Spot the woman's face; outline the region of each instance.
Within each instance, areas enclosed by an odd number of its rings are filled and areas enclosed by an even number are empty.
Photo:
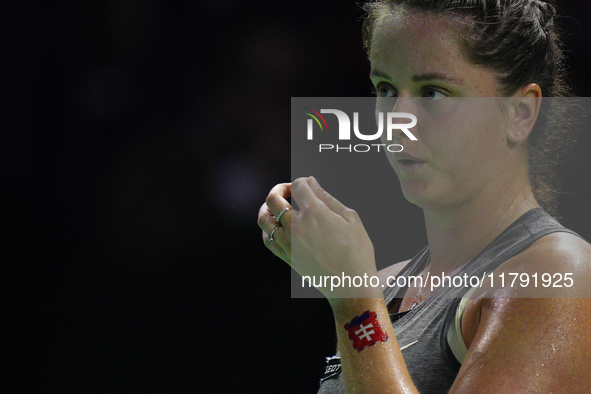
[[[498,99],[498,82],[492,72],[467,62],[463,57],[453,32],[448,26],[449,21],[433,16],[419,13],[404,16],[388,17],[378,23],[374,31],[370,54],[371,76],[378,98],[378,112],[406,112],[414,114],[418,120],[417,125],[410,130],[419,141],[412,141],[403,133],[395,134],[392,141],[381,141],[388,144],[397,143],[405,147],[401,153],[386,153],[399,178],[404,195],[410,201],[424,208],[433,209],[466,203],[516,165],[514,155],[510,157],[506,133],[507,121]],[[407,118],[396,123],[409,123]]]

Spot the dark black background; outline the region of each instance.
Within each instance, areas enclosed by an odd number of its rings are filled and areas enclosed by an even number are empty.
[[[324,367],[324,357],[333,354],[335,334],[329,306],[323,299],[290,299],[290,267],[273,257],[263,245],[256,221],[257,212],[272,185],[290,180],[289,105],[291,96],[370,96],[369,67],[362,48],[358,7],[351,1],[199,1],[116,0],[108,1],[9,2],[1,13],[2,63],[0,146],[3,224],[2,248],[7,311],[2,325],[10,329],[2,349],[7,366],[3,391],[130,392],[314,392]],[[582,167],[591,139],[583,132],[564,170],[563,216],[565,224],[590,238],[588,166]],[[564,2],[566,38],[575,95],[589,96],[589,12],[586,2]],[[410,257],[417,251],[401,249],[401,254]]]

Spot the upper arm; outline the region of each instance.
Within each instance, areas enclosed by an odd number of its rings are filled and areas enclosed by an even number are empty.
[[[515,393],[528,392],[589,393],[591,389],[591,370],[588,363],[588,358],[591,351],[591,298],[485,298],[480,301],[478,326],[457,378],[450,392],[455,394],[472,393]],[[589,279],[591,248],[587,243],[568,238],[558,246],[556,242],[565,240],[563,235],[547,238],[509,264],[531,271],[531,267],[524,267],[530,263],[545,267],[553,266],[575,271],[575,276],[582,281]]]
[[[451,391],[456,394],[465,393],[475,393],[568,392],[588,392],[591,387],[591,370],[588,365],[588,356],[591,352],[591,300],[582,298],[576,299],[485,299],[482,305],[480,326]]]

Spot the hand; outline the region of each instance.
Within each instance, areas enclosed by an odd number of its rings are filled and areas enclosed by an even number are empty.
[[[373,246],[356,212],[346,207],[320,187],[318,183],[313,177],[296,179],[292,184],[281,184],[274,187],[259,212],[259,225],[263,231],[263,238],[266,246],[295,269],[300,275],[320,278],[336,276],[340,278],[344,275],[352,278],[356,276],[377,276]],[[381,289],[350,286],[341,286],[331,290],[330,279],[328,285],[317,288],[329,299],[345,297],[382,297]],[[277,224],[274,217],[284,208],[290,206],[286,199],[289,195],[293,197],[300,207],[299,211],[291,210],[282,215],[281,222],[273,234],[273,243],[266,239]]]
[[[276,255],[291,265],[291,217],[292,213],[291,206],[287,200],[291,195],[291,183],[281,183],[272,188],[264,203],[259,210],[258,219],[258,225],[263,231],[262,235],[264,244]],[[281,223],[277,223],[276,218],[285,208],[290,208],[282,216],[280,220]],[[272,242],[268,236],[273,232]]]

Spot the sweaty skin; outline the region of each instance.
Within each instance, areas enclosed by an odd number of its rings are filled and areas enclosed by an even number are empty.
[[[426,273],[452,275],[470,261],[523,213],[537,206],[529,182],[525,142],[536,121],[540,106],[541,90],[537,84],[526,85],[505,102],[505,108],[488,105],[486,100],[466,101],[452,111],[430,112],[409,97],[423,97],[431,102],[428,106],[448,106],[453,98],[466,97],[495,97],[500,88],[492,71],[468,63],[462,55],[448,21],[426,14],[410,14],[402,21],[386,17],[376,26],[370,55],[371,75],[379,100],[394,97],[390,111],[416,113],[419,121],[411,131],[419,139],[411,143],[402,132],[392,141],[404,146],[405,157],[391,152],[388,156],[406,199],[424,209],[427,234],[432,258]],[[583,298],[505,298],[495,289],[483,288],[468,305],[462,325],[462,333],[469,350],[450,393],[510,394],[523,392],[590,393],[591,373],[587,360],[591,350],[591,301]],[[301,209],[285,213],[273,243],[265,242],[266,246],[289,264],[301,275],[333,275],[336,271],[351,275],[377,275],[372,244],[356,212],[344,206],[311,178],[298,178],[292,183],[275,186],[258,213],[264,240],[275,225],[274,216],[289,204],[287,198],[292,197]],[[347,393],[417,393],[399,348],[380,289],[366,289],[360,294],[333,294],[326,288],[320,288],[333,310]],[[569,233],[544,236],[522,253],[501,265],[497,270],[511,269],[532,272],[542,266],[546,272],[570,272],[583,283],[591,283],[591,245]],[[367,310],[375,312],[389,338],[359,352],[354,349],[344,325]],[[409,308],[416,295],[411,288],[399,308],[399,312]],[[513,213],[508,220],[500,222],[506,213]],[[401,265],[385,270],[393,274]]]

